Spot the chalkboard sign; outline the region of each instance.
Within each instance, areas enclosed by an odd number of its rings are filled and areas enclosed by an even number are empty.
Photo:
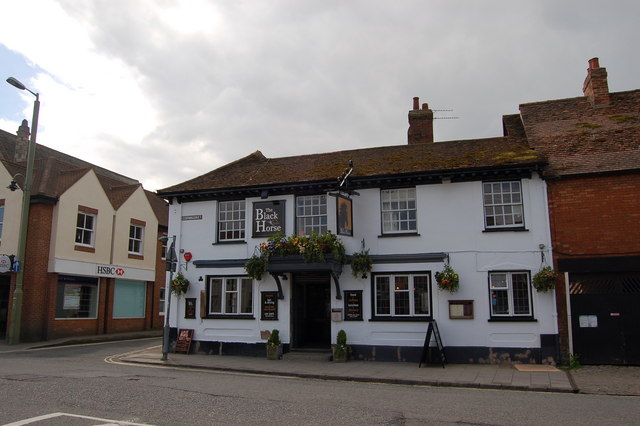
[[[184,318],[187,319],[195,319],[196,317],[196,298],[185,298],[185,314]]]
[[[344,293],[344,321],[363,321],[362,302],[362,290],[345,290]]]
[[[419,369],[423,363],[427,363],[427,358],[430,353],[431,349],[430,345],[432,334],[435,339],[436,343],[436,347],[439,353],[441,360],[443,369],[447,361],[444,353],[444,349],[439,331],[437,324],[435,320],[432,320],[428,322],[428,327],[423,348],[421,359],[419,365]]]
[[[176,345],[175,352],[183,352],[187,354],[189,353],[194,331],[193,329],[179,329]]]
[[[278,292],[261,292],[261,320],[278,320]]]

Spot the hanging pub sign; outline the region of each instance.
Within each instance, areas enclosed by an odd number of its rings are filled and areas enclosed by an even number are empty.
[[[285,203],[284,199],[279,201],[257,202],[253,204],[252,228],[253,232],[253,237],[268,237],[280,232],[285,232]]]
[[[352,201],[351,199],[340,194],[338,194],[336,198],[337,213],[338,235],[353,236],[353,222]]]

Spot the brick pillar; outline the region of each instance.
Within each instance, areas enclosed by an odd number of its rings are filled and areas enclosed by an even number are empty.
[[[611,104],[608,86],[607,75],[606,68],[599,66],[599,58],[592,58],[589,62],[589,67],[587,70],[587,76],[583,85],[583,93],[589,100],[593,106],[603,106]]]

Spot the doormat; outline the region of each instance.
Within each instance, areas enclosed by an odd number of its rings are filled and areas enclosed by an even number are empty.
[[[550,365],[532,364],[514,364],[514,366],[518,371],[529,372],[556,372],[560,370],[555,367]]]

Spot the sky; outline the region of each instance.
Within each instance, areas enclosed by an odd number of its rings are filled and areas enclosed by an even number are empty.
[[[314,0],[25,0],[4,2],[0,19],[0,66],[2,81],[12,75],[41,97],[37,142],[135,179],[152,192],[183,182],[259,150],[269,158],[407,143],[407,115],[415,96],[435,110],[434,135],[436,142],[502,136],[502,115],[518,113],[518,104],[581,96],[589,58],[600,57],[600,65],[607,68],[610,92],[640,89],[640,24],[640,3],[636,0],[546,0],[534,1],[492,0]],[[0,129],[14,134],[23,118],[31,121],[34,96],[0,81]]]

